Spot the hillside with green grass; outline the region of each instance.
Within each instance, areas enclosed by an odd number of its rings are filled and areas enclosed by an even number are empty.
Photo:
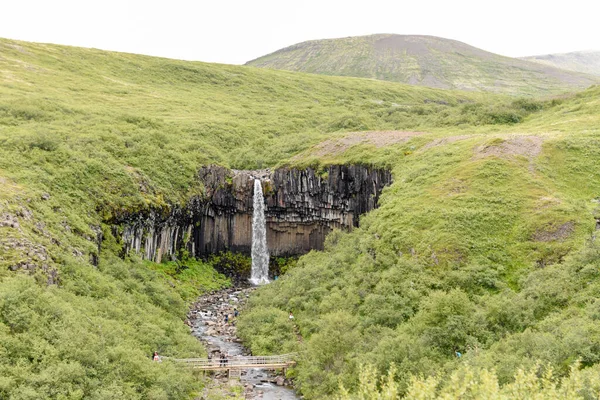
[[[595,75],[600,75],[600,51],[581,51],[575,52],[543,55],[524,57],[522,59],[566,70]]]
[[[437,88],[484,91],[521,95],[550,95],[585,88],[600,81],[595,77],[529,61],[501,56],[473,47],[458,41],[430,36],[378,34],[366,36],[308,41],[290,46],[251,61],[246,64],[251,66],[336,76],[350,76],[390,81]]]
[[[178,265],[154,265],[129,256],[123,261],[109,222],[121,213],[173,207],[203,190],[194,177],[202,165],[213,163],[240,168],[271,166],[341,131],[367,129],[404,129],[433,124],[452,124],[452,118],[462,118],[459,104],[480,101],[476,95],[430,90],[351,79],[316,77],[238,67],[186,62],[71,47],[0,40],[0,356],[0,397],[15,399],[64,398],[126,398],[187,398],[202,385],[190,373],[150,362],[151,351],[158,350],[162,355],[186,357],[203,355],[203,350],[183,323],[187,303],[200,293],[229,284],[208,265],[181,257]],[[481,115],[482,122],[510,117],[521,118],[523,110],[500,98]],[[442,104],[452,105],[453,113],[430,120]],[[102,249],[97,248],[98,235],[103,236]]]
[[[457,127],[416,135],[394,146],[379,148],[368,141],[328,155],[322,154],[323,146],[315,146],[303,155],[320,154],[321,162],[354,162],[365,159],[392,167],[394,183],[385,191],[378,209],[361,218],[360,228],[350,233],[331,233],[324,252],[313,252],[299,259],[298,266],[270,285],[261,289],[251,301],[251,312],[243,316],[239,330],[255,352],[300,352],[304,355],[294,374],[306,398],[325,398],[339,391],[340,384],[352,392],[359,389],[358,378],[361,367],[372,366],[365,379],[386,375],[393,364],[396,390],[399,395],[419,389],[433,394],[440,381],[453,390],[467,390],[455,382],[465,382],[465,370],[494,371],[481,390],[512,383],[521,367],[536,374],[552,369],[557,380],[565,376],[576,359],[592,374],[597,374],[600,357],[600,333],[597,328],[597,294],[600,289],[600,249],[596,239],[596,221],[600,216],[600,168],[597,162],[600,156],[600,90],[595,88],[561,102],[538,103],[540,109],[517,124],[487,128]],[[285,321],[288,310],[294,311],[295,324]],[[270,336],[264,324],[271,325],[278,336]],[[445,380],[454,373],[453,383]],[[301,342],[293,332],[301,333]]]
[[[336,232],[329,236],[325,252],[310,252],[276,282],[259,290],[240,320],[239,330],[255,354],[301,351],[299,366],[290,372],[307,398],[322,399],[339,391],[340,383],[351,392],[357,388],[362,365],[370,364],[380,376],[395,362],[400,393],[406,392],[413,375],[441,379],[463,364],[481,371],[495,369],[500,383],[510,382],[519,366],[531,367],[538,360],[553,367],[558,378],[564,378],[575,360],[592,372],[600,359],[600,335],[597,331],[600,257],[594,240],[600,183],[600,90],[596,88],[555,100],[518,99],[500,95],[432,89],[390,82],[181,61],[87,49],[0,39],[0,358],[0,398],[21,399],[192,399],[204,384],[192,372],[150,362],[151,351],[180,358],[205,354],[184,323],[187,306],[197,295],[231,284],[209,262],[188,259],[182,252],[177,262],[154,264],[123,253],[110,222],[123,213],[176,207],[204,189],[195,177],[200,166],[214,163],[243,170],[288,165],[323,167],[333,163],[360,163],[391,168],[395,182],[384,191],[380,208],[362,218],[360,227],[349,233]],[[297,327],[288,322],[289,309],[295,311]],[[98,250],[97,235],[104,237]]]

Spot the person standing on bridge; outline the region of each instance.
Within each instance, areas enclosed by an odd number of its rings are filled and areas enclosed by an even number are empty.
[[[220,361],[220,365],[221,367],[225,367],[226,366],[228,361],[227,358],[227,353],[222,353],[221,356]]]

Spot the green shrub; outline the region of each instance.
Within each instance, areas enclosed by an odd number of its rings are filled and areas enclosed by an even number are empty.
[[[242,312],[239,318],[240,321],[238,334],[245,342],[248,347],[252,350],[253,354],[262,354],[266,355],[290,353],[296,351],[298,346],[293,343],[296,341],[293,322],[288,319],[288,313],[274,308],[260,308],[255,310],[250,314],[246,312]]]
[[[597,398],[600,393],[600,380],[596,370],[586,369],[581,371],[577,365],[572,366],[567,377],[556,377],[551,367],[546,367],[544,372],[538,365],[526,370],[520,368],[514,376],[514,382],[506,385],[500,386],[495,372],[485,369],[475,369],[467,365],[459,368],[448,377],[412,377],[407,393],[403,396],[395,381],[396,369],[393,364],[386,376],[378,377],[375,369],[371,365],[361,366],[360,372],[359,385],[355,393],[351,393],[342,386],[340,395],[335,398],[339,400],[394,400],[400,398],[414,400],[471,399],[503,400],[522,399],[564,399],[583,400]]]
[[[222,253],[209,255],[208,263],[220,273],[230,277],[234,277],[237,279],[246,280],[250,278],[252,265],[250,257],[241,253],[225,252],[220,252]]]
[[[55,151],[59,146],[59,141],[55,138],[52,137],[48,134],[40,133],[32,136],[28,145],[30,149],[38,149],[49,152]]]
[[[13,361],[0,363],[0,397],[7,398],[103,398],[109,388],[114,396],[132,399],[146,399],[159,392],[168,393],[168,398],[177,399],[188,396],[199,388],[198,382],[188,373],[167,362],[157,365],[150,360],[151,351],[158,350],[161,355],[180,356],[198,356],[203,354],[202,346],[192,337],[181,322],[179,311],[170,304],[158,300],[158,294],[148,290],[149,285],[159,286],[150,277],[143,278],[141,291],[124,291],[122,282],[89,267],[72,264],[62,277],[64,288],[38,286],[32,277],[18,276],[4,278],[0,287],[0,352],[4,360]],[[81,291],[85,285],[91,290]],[[133,270],[144,267],[130,266]]]

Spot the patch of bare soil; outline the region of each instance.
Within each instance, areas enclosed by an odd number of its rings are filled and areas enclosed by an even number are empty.
[[[480,146],[475,149],[475,158],[482,158],[490,156],[495,156],[505,158],[515,156],[523,156],[531,160],[536,157],[541,153],[543,141],[543,138],[538,136],[513,136],[499,142]]]
[[[317,145],[312,149],[311,154],[321,157],[342,154],[351,147],[358,144],[371,144],[377,147],[383,147],[407,141],[412,137],[424,134],[423,132],[391,131],[371,131],[367,132],[356,132],[348,133],[345,137],[327,140]]]
[[[533,240],[539,242],[562,241],[566,239],[571,235],[574,230],[574,222],[570,221],[556,227],[552,227],[552,229],[544,230],[538,230],[533,236]]]
[[[526,157],[529,161],[529,170],[531,173],[535,173],[534,159],[541,153],[544,140],[544,138],[539,136],[524,135],[522,136],[512,136],[505,139],[503,138],[498,138],[497,141],[480,146],[476,148],[474,158],[477,159],[493,156],[509,159],[519,156]]]

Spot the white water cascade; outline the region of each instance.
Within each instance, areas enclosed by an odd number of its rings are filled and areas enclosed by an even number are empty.
[[[252,262],[251,277],[250,282],[256,285],[265,284],[269,282],[268,276],[269,258],[266,236],[266,224],[264,210],[264,201],[261,180],[255,179],[254,184],[253,207],[252,232],[252,247],[251,252]]]

